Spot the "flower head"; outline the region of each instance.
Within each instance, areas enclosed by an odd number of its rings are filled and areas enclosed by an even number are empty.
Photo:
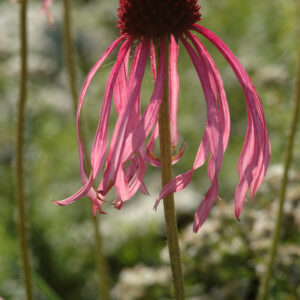
[[[121,35],[134,36],[135,38],[148,36],[149,38],[168,36],[171,34],[179,35],[184,33],[192,27],[195,23],[199,21],[201,16],[200,12],[200,8],[197,4],[197,0],[176,0],[178,1],[168,0],[163,1],[159,0],[142,1],[138,0],[121,0],[119,5],[118,14],[119,16],[118,25]]]
[[[196,24],[201,19],[200,8],[195,0],[120,0],[118,12],[119,16],[118,26],[120,30],[120,37],[113,42],[96,63],[89,73],[82,88],[77,111],[77,129],[80,170],[83,186],[71,197],[55,202],[60,205],[68,205],[87,194],[93,203],[94,213],[103,213],[102,206],[105,197],[111,188],[115,187],[118,197],[113,203],[118,209],[139,190],[144,193],[148,193],[143,180],[146,169],[146,163],[159,167],[161,162],[153,153],[158,133],[158,115],[163,95],[165,75],[168,71],[170,124],[172,148],[176,148],[178,140],[177,125],[177,109],[179,86],[179,79],[177,69],[179,42],[183,44],[197,72],[205,96],[207,116],[205,129],[192,168],[186,172],[177,176],[163,187],[155,203],[155,209],[163,197],[183,189],[191,182],[193,173],[208,160],[208,174],[211,184],[196,212],[194,222],[194,232],[198,231],[205,220],[214,202],[218,196],[218,177],[222,164],[230,133],[230,118],[228,105],[221,77],[213,60],[199,39],[193,32],[198,33],[213,43],[229,63],[236,75],[243,89],[247,108],[248,123],[244,145],[238,163],[239,182],[235,194],[235,216],[239,218],[248,191],[254,196],[266,173],[270,156],[270,145],[262,106],[256,91],[248,75],[226,44],[208,29]],[[91,171],[88,177],[84,168],[84,150],[80,133],[80,114],[87,90],[96,72],[107,58],[120,45],[118,55],[107,81],[98,124],[91,152]],[[145,111],[141,113],[141,87],[148,58],[151,62],[154,84],[154,89]],[[118,117],[110,142],[108,144],[108,123],[113,100]],[[93,186],[95,179],[101,170],[105,171],[97,190]],[[184,144],[173,158],[173,164],[180,159],[184,151]],[[129,60],[129,54],[136,40],[137,44],[131,64]],[[160,57],[155,53],[154,42],[160,47]]]

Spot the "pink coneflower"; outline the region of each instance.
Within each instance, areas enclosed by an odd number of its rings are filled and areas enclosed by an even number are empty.
[[[118,12],[119,17],[118,26],[120,30],[120,37],[114,41],[92,68],[86,79],[81,92],[77,113],[77,127],[80,170],[83,186],[72,196],[61,201],[54,201],[60,205],[67,205],[88,194],[93,203],[94,213],[103,213],[101,206],[108,191],[114,186],[118,195],[113,205],[119,208],[139,190],[144,193],[148,193],[143,180],[147,163],[159,167],[161,161],[153,154],[155,142],[158,136],[158,115],[164,90],[165,72],[168,71],[168,79],[171,140],[173,151],[178,143],[177,122],[177,106],[179,87],[179,79],[177,69],[179,42],[181,42],[188,53],[196,70],[203,89],[207,106],[207,117],[205,130],[196,155],[192,169],[177,176],[162,188],[155,204],[155,209],[160,200],[170,194],[184,189],[192,179],[193,172],[208,160],[208,174],[211,184],[195,215],[193,231],[197,232],[205,220],[214,202],[218,196],[218,174],[221,168],[230,133],[230,119],[227,101],[221,77],[213,60],[199,39],[193,32],[199,33],[214,44],[232,67],[243,89],[247,107],[248,123],[245,141],[238,163],[239,182],[235,194],[235,215],[239,218],[248,190],[253,198],[266,173],[270,156],[270,146],[262,106],[255,89],[248,75],[226,44],[212,32],[196,23],[201,20],[200,8],[195,0],[120,0]],[[120,45],[117,58],[107,81],[98,126],[91,152],[91,172],[88,178],[84,169],[84,151],[80,134],[80,114],[87,90],[96,72],[107,58]],[[154,82],[154,90],[147,107],[142,114],[141,109],[141,87],[148,58],[151,64]],[[108,143],[108,124],[113,98],[118,117],[109,145]],[[97,190],[93,188],[94,180],[101,170],[105,171]],[[173,157],[173,163],[177,163],[185,150],[181,148],[178,154]],[[129,61],[129,53],[134,46],[135,50],[131,65]],[[154,43],[159,49],[159,58],[155,50]]]

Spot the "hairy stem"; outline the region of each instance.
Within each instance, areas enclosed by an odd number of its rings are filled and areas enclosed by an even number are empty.
[[[182,268],[178,238],[178,234],[174,198],[174,194],[172,194],[163,199],[166,228],[166,230],[171,267],[174,289],[174,298],[177,300],[181,300],[185,299],[184,292],[184,285]],[[170,133],[169,101],[168,74],[168,49],[166,46],[166,66],[163,98],[159,114],[159,129],[160,151],[161,168],[162,186],[164,186],[173,178],[172,169],[171,140]],[[169,43],[167,39],[166,39],[167,47]]]
[[[70,90],[72,98],[75,116],[76,119],[77,101],[78,97],[76,85],[76,70],[74,60],[72,40],[71,25],[71,21],[70,0],[64,0],[64,34],[65,54],[69,83]],[[100,234],[98,220],[92,216],[91,216],[93,224],[96,248],[97,262],[99,284],[100,294],[102,300],[110,300],[109,291],[109,278],[107,264],[106,259],[103,253],[102,246],[102,240]],[[84,134],[82,134],[82,140],[85,145],[85,141]],[[89,165],[85,163],[86,167]],[[91,209],[92,211],[92,204]]]
[[[292,159],[292,152],[299,118],[300,96],[300,52],[299,50],[298,69],[298,76],[296,84],[296,88],[295,92],[293,113],[290,128],[288,140],[287,139],[286,153],[284,165],[284,171],[282,179],[280,192],[278,202],[279,200],[279,207],[277,213],[272,239],[269,251],[269,257],[266,266],[266,268],[259,291],[257,300],[266,300],[268,295],[269,286],[278,245],[278,243],[281,227],[283,215],[283,210],[285,199],[288,180],[288,174]]]
[[[29,248],[27,236],[27,224],[25,208],[24,182],[23,171],[24,167],[23,167],[24,127],[24,114],[27,91],[27,0],[22,0],[20,3],[20,50],[21,66],[20,73],[19,94],[19,98],[17,110],[16,155],[16,195],[18,214],[18,218],[17,223],[20,246],[22,265],[24,281],[24,285],[26,293],[26,299],[29,300],[33,299],[33,295],[31,277],[31,271],[29,255]]]

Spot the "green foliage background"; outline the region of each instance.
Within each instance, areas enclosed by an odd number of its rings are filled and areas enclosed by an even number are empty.
[[[220,198],[200,233],[192,234],[191,225],[196,208],[207,188],[208,180],[205,167],[197,171],[189,188],[175,196],[177,207],[188,299],[255,299],[276,207],[274,203],[277,198],[286,137],[291,114],[300,31],[300,5],[298,0],[250,1],[201,1],[203,18],[202,24],[220,36],[231,48],[250,74],[263,102],[272,146],[271,166],[266,180],[259,192],[254,207],[250,201],[245,205],[241,224],[234,220],[233,199],[237,182],[236,165],[243,141],[246,127],[246,111],[241,88],[229,66],[211,45],[202,39],[214,58],[222,75],[231,111],[232,128],[230,141],[220,179]],[[38,299],[98,299],[95,250],[88,199],[83,199],[67,207],[58,207],[52,203],[52,199],[62,199],[74,193],[80,186],[80,181],[73,109],[67,82],[63,51],[62,24],[63,9],[61,1],[54,1],[52,8],[55,24],[53,29],[40,11],[40,1],[29,1],[29,91],[26,109],[25,156],[25,181],[35,289]],[[166,254],[162,207],[156,213],[151,209],[160,187],[159,171],[148,166],[146,181],[151,193],[150,197],[139,195],[127,203],[121,211],[114,210],[111,205],[114,195],[109,196],[104,208],[108,214],[100,216],[100,227],[111,276],[112,299],[171,299],[171,284]],[[18,52],[18,5],[2,0],[0,4],[0,216],[0,296],[7,300],[24,299],[21,281],[18,244],[16,233],[16,211],[14,195],[14,144],[19,63]],[[87,73],[96,60],[117,36],[116,19],[117,1],[74,0],[72,14],[77,64],[79,91]],[[300,146],[298,133],[295,146],[293,168],[289,190],[281,245],[272,282],[270,299],[300,299],[300,257],[299,238],[300,192],[299,188]],[[183,158],[175,167],[175,174],[191,168],[202,134],[205,117],[205,108],[199,82],[186,53],[181,47],[178,69],[180,74],[179,126],[181,142],[186,139],[187,148]],[[114,53],[94,79],[89,91],[83,117],[89,147],[92,142],[107,77],[116,58]],[[143,98],[145,105],[153,87],[149,71],[144,79]]]

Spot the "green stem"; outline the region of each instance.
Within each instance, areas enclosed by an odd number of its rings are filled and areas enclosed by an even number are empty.
[[[277,212],[276,221],[273,233],[271,244],[269,251],[269,258],[267,263],[266,268],[259,291],[257,300],[266,300],[268,295],[269,285],[275,259],[281,227],[283,215],[283,210],[288,180],[288,174],[292,159],[292,153],[299,116],[300,98],[300,52],[299,50],[298,71],[298,77],[296,85],[296,90],[295,94],[294,103],[293,113],[289,135],[286,148],[286,153],[284,167],[284,171],[282,179],[280,192],[279,199],[279,207]]]
[[[70,0],[64,0],[64,34],[65,54],[69,83],[73,104],[75,116],[76,118],[77,102],[78,96],[77,92],[76,83],[76,72],[74,60],[72,40],[71,27]],[[92,219],[94,230],[95,241],[96,247],[99,284],[101,300],[110,300],[109,291],[109,277],[106,259],[103,252],[101,235],[100,234],[98,220],[92,216]],[[85,136],[86,135],[82,134],[82,140],[85,145]],[[85,164],[86,168],[89,164]]]
[[[181,300],[185,299],[184,292],[184,285],[182,268],[178,238],[178,233],[174,199],[174,195],[172,194],[163,199],[166,228],[166,230],[170,260],[174,289],[174,298],[177,300]],[[164,88],[164,93],[159,114],[159,129],[160,151],[161,168],[162,186],[164,186],[173,178],[172,169],[171,140],[170,135],[169,99],[168,80],[168,52],[166,49],[166,66]],[[166,38],[166,46],[168,46],[168,42]]]
[[[73,49],[72,39],[71,26],[70,2],[69,0],[65,0],[63,1],[64,5],[64,36],[65,54],[66,64],[69,83],[69,86],[72,98],[74,111],[76,118],[77,102],[78,96],[77,92],[76,83],[76,72],[74,60]]]
[[[97,260],[98,272],[98,276],[100,291],[101,300],[108,300],[110,299],[109,290],[109,276],[107,262],[105,256],[103,252],[102,242],[102,238],[99,229],[98,219],[93,216],[92,215],[92,220],[94,228],[94,232],[97,250]]]
[[[27,17],[27,0],[23,0],[19,2],[21,6],[20,11],[20,49],[21,67],[20,74],[19,97],[17,112],[17,125],[16,156],[16,195],[18,214],[18,219],[17,223],[20,246],[22,265],[24,281],[24,285],[26,293],[26,299],[29,300],[33,299],[32,285],[31,280],[31,271],[29,255],[29,248],[27,236],[27,226],[25,208],[24,182],[23,171],[23,160],[24,132],[24,112],[27,93]]]

